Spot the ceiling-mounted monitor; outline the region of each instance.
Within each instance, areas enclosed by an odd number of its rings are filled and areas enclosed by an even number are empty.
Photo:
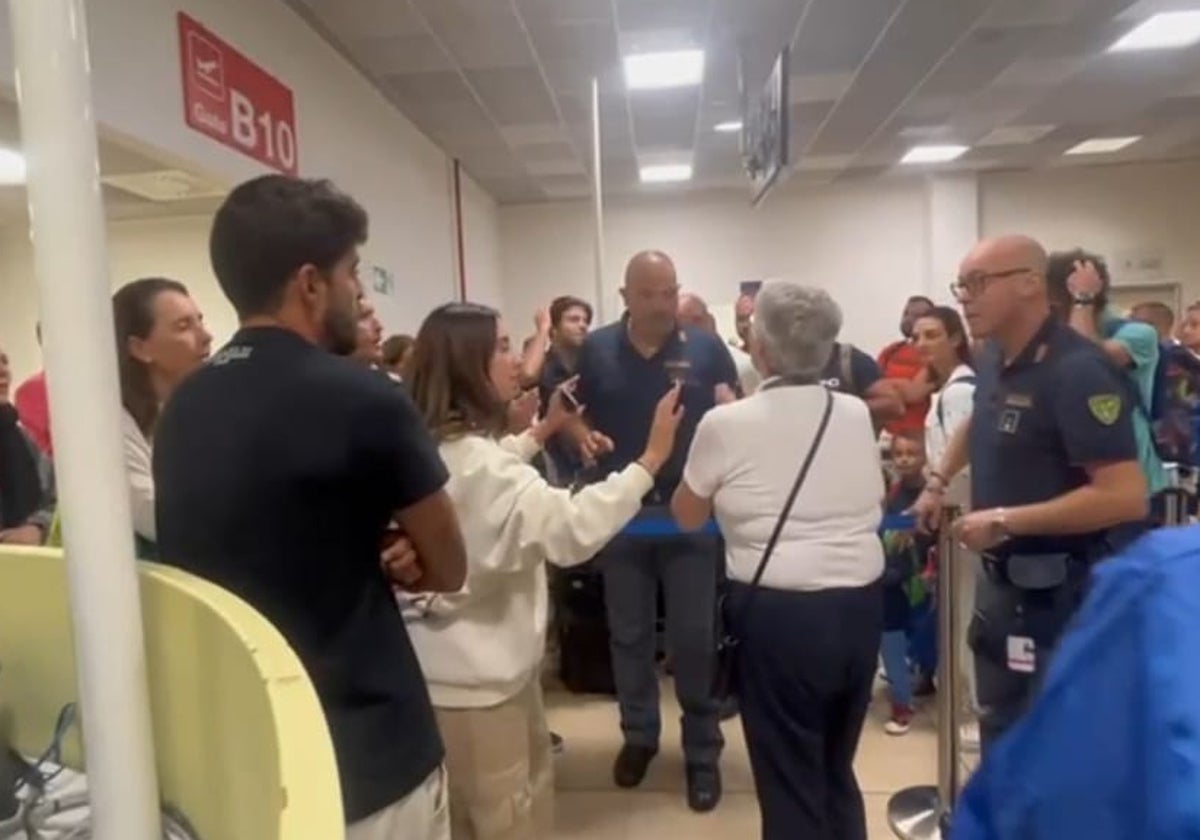
[[[785,47],[776,60],[762,89],[756,94],[746,94],[742,138],[743,165],[751,184],[752,204],[756,206],[762,201],[773,186],[785,176],[789,165],[789,112],[788,89],[790,47]]]

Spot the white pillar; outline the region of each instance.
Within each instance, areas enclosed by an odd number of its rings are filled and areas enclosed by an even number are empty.
[[[23,145],[27,161],[29,210],[44,339],[60,504],[62,509],[77,670],[95,838],[99,840],[149,840],[161,835],[138,586],[120,427],[119,396],[106,247],[83,0],[10,0]]]
[[[925,294],[940,302],[951,302],[950,285],[954,282],[961,260],[978,241],[981,233],[978,177],[973,173],[930,176],[925,183],[927,226],[927,265]]]
[[[594,255],[595,276],[594,283],[594,295],[595,319],[598,324],[604,324],[606,320],[607,300],[608,295],[605,286],[605,271],[602,176],[602,158],[599,81],[593,77],[591,93],[592,133],[592,178],[593,210],[595,230]]]

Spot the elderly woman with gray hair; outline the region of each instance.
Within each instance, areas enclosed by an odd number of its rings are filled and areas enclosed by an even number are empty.
[[[671,511],[683,529],[696,529],[714,515],[726,540],[730,594],[724,610],[729,635],[738,641],[734,677],[762,815],[763,840],[786,838],[866,840],[863,798],[853,771],[853,761],[870,700],[882,629],[882,594],[878,583],[885,564],[877,533],[885,490],[868,406],[853,396],[831,393],[819,381],[843,321],[840,309],[825,291],[775,279],[764,284],[757,298],[749,349],[765,381],[754,396],[713,409],[700,422]]]

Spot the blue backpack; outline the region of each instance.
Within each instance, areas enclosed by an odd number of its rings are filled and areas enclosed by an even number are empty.
[[[1200,837],[1200,670],[1195,667],[1200,637],[1200,527],[1159,530],[1095,568],[1091,590],[1054,656],[1042,689],[1028,714],[993,748],[965,790],[954,813],[952,840],[1171,840]]]

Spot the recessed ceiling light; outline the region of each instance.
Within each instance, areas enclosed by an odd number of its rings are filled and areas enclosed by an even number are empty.
[[[714,126],[713,130],[720,133],[733,133],[740,132],[743,127],[743,122],[739,120],[732,120],[719,123]]]
[[[648,165],[640,167],[640,179],[642,183],[663,183],[689,181],[692,177],[694,167],[689,163],[683,164],[668,164]]]
[[[26,179],[26,167],[25,160],[22,154],[10,149],[0,148],[0,185],[16,185],[23,184]]]
[[[914,164],[939,163],[952,161],[960,157],[968,151],[969,147],[962,145],[923,145],[910,148],[901,160],[902,164]]]
[[[1066,150],[1063,154],[1070,155],[1101,154],[1115,152],[1125,148],[1140,140],[1140,136],[1095,138],[1084,141]]]
[[[1200,42],[1200,10],[1190,11],[1166,12],[1154,15],[1147,19],[1109,47],[1109,52],[1118,52],[1163,49],[1176,49],[1188,47]]]
[[[703,50],[684,50],[682,51],[645,53],[624,56],[624,64],[627,87],[631,90],[659,89],[697,85],[702,81],[705,56]]]

